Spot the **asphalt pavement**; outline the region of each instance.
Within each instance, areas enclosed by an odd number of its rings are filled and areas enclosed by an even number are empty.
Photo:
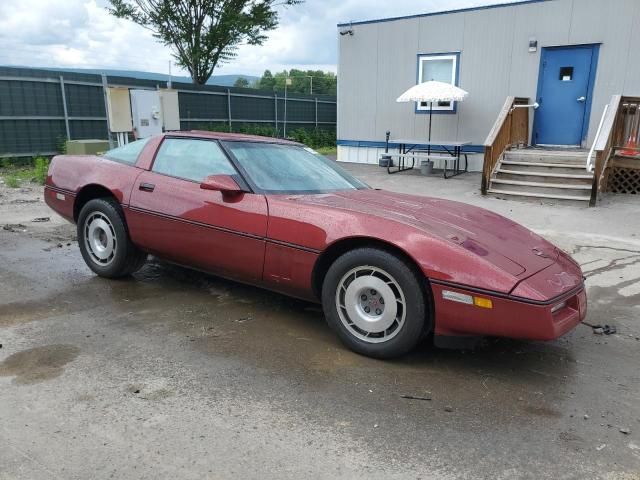
[[[268,478],[577,479],[640,479],[640,239],[640,199],[611,197],[596,209],[504,201],[478,196],[473,174],[446,180],[412,174],[388,176],[376,167],[356,165],[348,168],[375,187],[453,198],[489,208],[526,224],[574,255],[586,272],[589,297],[588,323],[616,326],[615,335],[597,334],[585,324],[553,343],[492,340],[476,351],[439,350],[426,343],[412,354],[395,361],[377,361],[348,352],[329,330],[318,306],[153,260],[132,278],[115,282],[97,277],[83,264],[72,229],[40,204],[20,214],[21,202],[0,208],[0,213],[14,225],[0,233],[0,479],[207,478]],[[50,221],[30,222],[49,215]],[[40,194],[36,187],[24,196]]]

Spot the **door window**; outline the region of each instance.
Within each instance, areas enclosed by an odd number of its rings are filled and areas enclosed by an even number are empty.
[[[566,67],[561,67],[560,70],[560,78],[558,78],[562,81],[572,81],[573,77],[573,75],[574,67],[570,66]]]
[[[158,152],[152,168],[154,172],[201,183],[207,176],[220,174],[235,175],[237,172],[216,141],[193,139],[165,138]]]

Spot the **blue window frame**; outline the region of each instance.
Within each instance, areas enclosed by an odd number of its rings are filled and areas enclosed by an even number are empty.
[[[418,54],[417,59],[417,84],[432,80],[449,83],[458,87],[459,81],[460,52],[451,52],[449,53],[432,53]],[[437,104],[433,104],[433,113],[455,113],[457,108],[456,102],[440,102]],[[423,102],[416,102],[415,113],[430,113],[430,103]]]

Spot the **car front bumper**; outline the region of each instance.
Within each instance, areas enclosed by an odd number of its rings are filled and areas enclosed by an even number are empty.
[[[565,334],[579,324],[587,315],[587,300],[584,285],[579,286],[548,301],[540,302],[512,296],[482,292],[451,284],[431,282],[435,311],[435,336],[489,336],[546,341],[555,339]],[[465,296],[490,300],[482,302],[485,306],[479,306],[473,303],[464,303],[450,298],[465,298]]]

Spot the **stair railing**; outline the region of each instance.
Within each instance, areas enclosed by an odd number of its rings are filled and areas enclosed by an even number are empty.
[[[606,113],[603,117],[602,126],[592,148],[595,154],[594,174],[589,205],[593,207],[597,202],[599,194],[603,187],[603,181],[606,169],[610,158],[613,154],[616,145],[620,143],[623,135],[624,119],[622,114],[623,106],[622,95],[614,95],[609,102]]]
[[[599,124],[593,143],[588,155],[586,163],[586,169],[590,174],[593,170],[593,164],[592,160],[596,145],[601,134],[602,130],[607,114],[610,104],[606,104],[604,109]]]
[[[609,177],[615,174],[616,158],[635,157],[640,154],[638,144],[640,133],[640,97],[634,97],[614,95],[609,105],[609,110],[603,126],[603,132],[596,144],[596,158],[590,205],[595,206],[600,193],[609,190],[610,180],[615,181]]]
[[[510,149],[515,145],[527,145],[529,138],[529,114],[531,108],[536,108],[537,104],[529,104],[529,98],[508,96],[497,118],[484,143],[484,159],[481,191],[483,195],[486,195],[490,182],[492,176],[499,161],[502,157],[505,151]]]

